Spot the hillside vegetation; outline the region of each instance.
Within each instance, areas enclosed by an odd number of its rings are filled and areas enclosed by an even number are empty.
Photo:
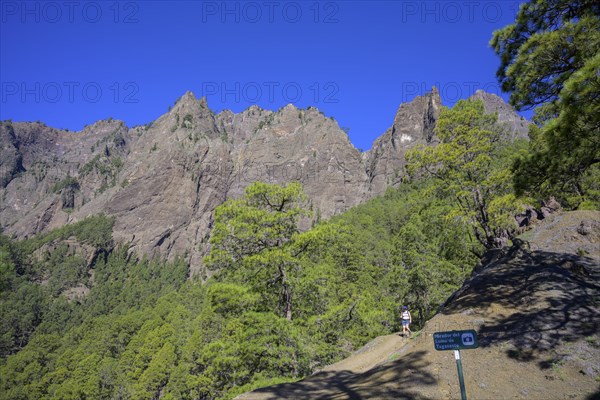
[[[276,385],[238,396],[244,400],[309,399],[452,399],[461,398],[453,352],[434,350],[433,333],[442,331],[476,329],[480,348],[460,351],[468,398],[487,399],[521,398],[532,399],[597,399],[599,395],[600,365],[599,295],[600,291],[600,211],[574,211],[552,215],[525,234],[528,242],[518,239],[512,247],[490,252],[462,287],[449,299],[440,312],[427,322],[410,340],[394,335],[378,337],[349,358],[299,382]]]
[[[405,303],[413,310],[414,330],[419,329],[463,282],[486,249],[499,247],[511,238],[517,226],[512,214],[521,208],[510,188],[511,177],[510,160],[522,151],[523,143],[508,136],[493,115],[486,115],[481,101],[460,101],[453,109],[443,109],[435,132],[443,141],[437,148],[417,148],[407,156],[413,181],[388,190],[386,194],[301,233],[298,223],[311,220],[311,205],[298,182],[280,186],[257,182],[249,186],[241,198],[228,200],[217,208],[211,237],[212,252],[203,260],[214,275],[204,283],[197,279],[183,260],[137,259],[125,243],[113,243],[111,236],[113,220],[101,215],[20,242],[2,237],[0,314],[2,319],[0,393],[6,399],[74,398],[114,399],[202,399],[229,398],[255,388],[302,378],[344,357],[373,338],[398,331],[398,309]]]
[[[252,264],[284,256],[288,246],[305,247],[289,271],[289,289],[293,294],[293,313],[290,321],[280,307],[281,286],[268,275],[253,275],[244,269],[231,272],[225,268],[204,284],[189,278],[184,262],[167,263],[129,257],[124,246],[110,247],[110,219],[97,217],[19,243],[2,238],[2,337],[1,396],[6,399],[77,398],[150,398],[159,394],[165,398],[229,398],[248,389],[284,380],[296,380],[343,357],[372,338],[398,329],[397,313],[400,305],[412,303],[417,324],[423,323],[470,272],[476,258],[471,251],[479,245],[470,242],[466,226],[446,220],[449,204],[432,193],[427,183],[404,186],[302,234],[291,224],[293,238],[284,247],[256,253]],[[89,243],[106,250],[88,266],[81,255],[67,250],[66,240]],[[79,285],[89,288],[87,295],[69,299],[65,294]],[[282,190],[263,185],[253,185],[267,195]],[[52,242],[56,250],[45,256],[38,251]]]
[[[481,348],[464,359],[473,371],[466,381],[476,397],[591,398],[598,397],[598,209],[600,205],[600,75],[600,6],[593,0],[531,0],[521,5],[515,23],[495,32],[490,45],[501,58],[497,76],[516,109],[536,108],[528,142],[509,124],[499,124],[498,113],[486,113],[485,95],[457,102],[453,108],[442,107],[437,90],[400,107],[395,123],[368,153],[361,155],[334,122],[311,108],[302,111],[290,105],[275,113],[251,107],[236,119],[245,133],[233,141],[234,126],[224,127],[230,113],[214,114],[190,92],[152,126],[130,129],[108,120],[81,135],[83,141],[66,153],[76,161],[72,176],[69,163],[48,164],[71,136],[37,124],[2,122],[2,217],[12,237],[0,235],[0,399],[227,399],[258,388],[275,385],[258,393],[272,397],[337,396],[352,398],[457,398],[450,352],[432,352],[430,332],[468,325],[479,331]],[[400,306],[412,309],[413,331],[422,330],[420,338],[389,362],[360,375],[326,368],[377,337],[397,332]],[[253,165],[273,158],[285,163],[325,162],[337,183],[299,177],[275,185],[259,182],[232,185],[221,169],[237,158]],[[575,225],[551,212],[561,207],[582,217]],[[402,128],[416,137],[413,144],[395,147]],[[42,156],[37,164],[22,164],[28,151]],[[534,208],[552,196],[555,207]],[[347,210],[374,195],[382,196]],[[543,218],[543,229],[530,231]],[[91,131],[104,132],[100,142]],[[296,383],[319,370],[318,376]],[[140,150],[129,152],[128,141]],[[205,167],[217,166],[215,175]]]

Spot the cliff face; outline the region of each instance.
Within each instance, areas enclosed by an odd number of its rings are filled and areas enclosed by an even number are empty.
[[[415,98],[412,102],[401,104],[397,112],[392,126],[380,137],[374,143],[372,148],[365,156],[367,174],[369,178],[369,191],[374,194],[383,194],[388,186],[397,184],[404,174],[405,152],[419,144],[431,144],[434,140],[434,130],[442,105],[438,90],[434,87],[432,91],[426,95]]]
[[[189,91],[165,114],[151,124],[129,128],[121,121],[109,120],[99,121],[78,133],[54,129],[39,123],[0,123],[0,225],[6,233],[24,237],[82,219],[89,215],[104,213],[116,217],[114,240],[130,244],[131,251],[152,256],[160,255],[170,258],[180,255],[187,257],[193,273],[197,271],[207,247],[214,209],[226,199],[240,196],[247,185],[257,180],[273,183],[300,181],[310,198],[315,215],[327,218],[384,192],[388,186],[397,184],[403,174],[405,152],[417,144],[435,144],[434,129],[441,107],[439,94],[435,88],[431,92],[400,106],[391,127],[375,142],[371,150],[361,154],[333,119],[326,117],[315,108],[301,109],[289,105],[275,112],[253,106],[238,114],[227,111],[216,114],[209,109],[204,99],[197,99]],[[508,112],[502,118],[517,118]]]
[[[498,113],[498,121],[505,126],[509,133],[514,137],[527,138],[530,122],[523,117],[517,114],[514,109],[499,96],[479,90],[469,98],[474,99],[478,99],[483,101],[486,113]]]

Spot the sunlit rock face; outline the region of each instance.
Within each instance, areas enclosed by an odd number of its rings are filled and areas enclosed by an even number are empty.
[[[115,217],[114,240],[127,243],[131,252],[168,258],[183,256],[189,261],[192,273],[201,271],[202,257],[207,251],[215,208],[227,199],[239,197],[250,183],[257,181],[282,184],[293,181],[300,181],[309,197],[313,218],[329,218],[384,192],[388,187],[399,183],[404,175],[405,152],[417,144],[436,145],[434,130],[441,108],[441,100],[437,89],[400,106],[391,127],[375,141],[372,149],[363,153],[356,149],[334,119],[327,117],[316,108],[299,109],[290,104],[274,112],[253,106],[237,114],[227,110],[214,114],[204,98],[198,100],[190,91],[183,95],[168,112],[149,124],[130,128],[120,121],[110,119],[96,122],[77,133],[55,129],[43,124],[5,121],[0,123],[0,225],[5,233],[22,238],[80,220],[90,215],[102,213]],[[520,117],[498,97],[478,92],[474,97],[481,98],[491,112],[498,112],[500,119],[515,126],[515,132],[522,136]],[[304,228],[308,228],[311,221],[304,221]]]

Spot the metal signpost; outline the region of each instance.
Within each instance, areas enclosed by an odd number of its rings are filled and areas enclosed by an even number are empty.
[[[439,351],[448,350],[454,350],[457,368],[462,400],[467,400],[463,375],[461,358],[460,355],[460,349],[473,349],[478,347],[477,335],[475,330],[464,330],[460,331],[435,332],[433,336],[435,349]]]

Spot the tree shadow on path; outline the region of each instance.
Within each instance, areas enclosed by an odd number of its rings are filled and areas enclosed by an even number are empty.
[[[353,400],[362,399],[429,399],[420,393],[420,387],[437,385],[435,378],[426,370],[429,364],[424,357],[426,352],[421,351],[409,354],[397,360],[379,366],[362,374],[355,374],[349,371],[321,372],[311,376],[302,381],[294,383],[282,384],[258,390],[253,393],[261,393],[268,399],[349,399]]]
[[[577,341],[598,333],[600,326],[600,270],[598,260],[569,254],[527,250],[516,246],[509,250],[505,257],[485,268],[468,282],[443,311],[444,315],[461,312],[469,308],[483,310],[494,307],[499,311],[490,315],[478,331],[479,345],[484,347],[506,343],[513,345],[505,351],[510,358],[525,362],[536,362],[542,370],[552,367],[553,358],[549,358],[549,351],[557,349],[560,344]]]

